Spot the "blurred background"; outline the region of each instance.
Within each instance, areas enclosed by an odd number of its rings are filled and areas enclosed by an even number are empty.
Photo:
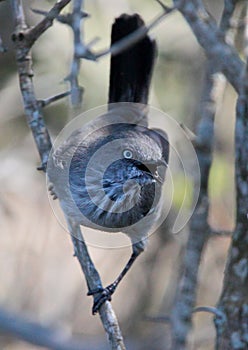
[[[73,256],[73,250],[70,238],[55,217],[49,203],[44,174],[35,170],[39,163],[38,155],[24,116],[13,49],[10,39],[13,27],[9,1],[0,2],[0,33],[8,51],[0,56],[0,177],[1,181],[0,194],[0,305],[31,318],[43,324],[59,327],[73,334],[80,334],[91,349],[106,349],[105,335],[98,317],[91,316],[92,298],[86,296],[87,288],[77,260]],[[175,291],[178,269],[178,261],[187,237],[187,229],[177,235],[168,234],[163,224],[156,234],[152,234],[147,251],[140,257],[113,297],[113,305],[130,349],[166,349],[169,337],[169,325],[146,321],[146,316],[169,314]],[[187,24],[178,13],[172,13],[150,33],[158,44],[158,55],[153,78],[149,104],[164,111],[194,132],[199,115],[206,60],[205,56]],[[235,103],[236,95],[230,86],[224,84],[224,92],[221,96],[216,118],[215,129],[217,138],[215,155],[210,180],[211,210],[209,220],[213,227],[220,230],[229,230],[233,228],[235,215],[234,194],[233,139]],[[72,51],[72,34],[69,27],[56,22],[36,43],[33,50],[34,80],[37,98],[46,98],[68,89],[64,80],[69,73]],[[109,46],[111,25],[115,18],[124,12],[140,14],[148,24],[162,10],[155,1],[147,0],[85,0],[85,11],[91,15],[85,22],[83,31],[86,43],[96,37],[100,38],[94,50],[102,49]],[[215,305],[220,293],[229,241],[229,237],[213,237],[209,240],[200,271],[197,305]],[[107,103],[109,71],[109,57],[105,57],[97,62],[82,61],[80,81],[85,90],[82,111]],[[129,258],[130,248],[110,250],[88,247],[105,286],[113,281]],[[196,314],[194,318],[194,329],[190,337],[190,349],[213,349],[215,333],[211,314]],[[68,100],[65,99],[44,109],[46,121],[53,139],[75,114],[70,110]],[[24,1],[26,18],[29,25],[37,23],[41,18],[32,12],[31,8],[48,9],[52,6],[52,1]],[[19,341],[0,332],[0,348],[4,350],[33,350],[38,348]],[[223,1],[209,0],[204,2],[208,10],[218,22],[223,6]]]

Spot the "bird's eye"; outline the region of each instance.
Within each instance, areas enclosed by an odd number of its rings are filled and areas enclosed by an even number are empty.
[[[123,151],[123,157],[127,159],[131,159],[133,156],[133,155],[132,151],[131,151],[127,149]]]

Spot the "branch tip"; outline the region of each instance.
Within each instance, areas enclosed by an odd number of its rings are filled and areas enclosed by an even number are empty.
[[[203,312],[209,313],[213,314],[216,318],[221,319],[223,321],[227,320],[226,319],[226,315],[219,309],[215,307],[207,306],[201,306],[194,308],[192,312],[194,313]]]
[[[61,93],[46,99],[42,100],[38,100],[37,102],[39,106],[39,107],[43,108],[50,104],[59,100],[71,94],[70,90],[65,92]]]
[[[155,0],[162,8],[165,12],[168,12],[172,10],[172,8],[167,6],[168,5],[163,4],[163,2],[159,0]],[[175,9],[174,5],[173,8],[174,9]]]

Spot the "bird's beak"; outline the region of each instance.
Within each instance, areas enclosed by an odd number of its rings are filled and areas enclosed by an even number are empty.
[[[163,166],[167,168],[168,166],[167,162],[163,159],[160,160],[156,162],[157,166]]]
[[[148,168],[152,173],[154,178],[158,183],[162,184],[164,183],[164,179],[161,177],[157,169],[160,165],[161,166],[167,167],[168,166],[165,160],[161,159],[158,161],[154,161],[146,163],[146,164]]]

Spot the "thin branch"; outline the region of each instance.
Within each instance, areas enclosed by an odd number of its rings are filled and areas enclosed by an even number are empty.
[[[72,14],[70,13],[68,13],[64,15],[58,15],[56,18],[56,20],[64,24],[70,25],[71,27],[72,21]],[[33,12],[40,15],[46,16],[48,15],[48,11],[46,11],[38,9],[32,9]],[[79,12],[82,19],[83,18],[89,17],[89,14],[85,12],[81,11]]]
[[[49,155],[52,145],[50,136],[44,122],[43,116],[35,96],[34,87],[32,79],[33,75],[32,68],[32,59],[29,53],[29,49],[23,35],[27,27],[25,20],[22,3],[22,0],[12,0],[11,2],[13,15],[15,26],[15,33],[11,36],[15,46],[17,69],[18,67],[19,80],[27,122],[32,132],[41,160],[41,164],[40,169],[45,170]]]
[[[215,307],[207,306],[199,306],[193,309],[193,313],[204,312],[212,314],[216,317],[222,319],[222,320],[226,320],[226,317],[224,313],[220,310]]]
[[[65,6],[71,2],[71,0],[60,0],[55,3],[55,4],[51,9],[46,15],[42,21],[37,24],[37,25],[30,29],[26,35],[26,39],[29,43],[30,48],[34,43],[46,30],[52,26],[53,22],[58,16]]]
[[[71,232],[71,238],[74,246],[75,254],[85,275],[89,291],[93,290],[102,289],[102,283],[99,275],[89,255],[86,244],[84,243],[80,227],[77,225],[75,225],[68,219],[70,234]],[[110,344],[112,350],[125,350],[125,347],[122,336],[115,313],[114,312],[109,301],[105,301],[103,305],[99,308],[99,314],[101,319]],[[94,298],[96,298],[99,296],[95,293]]]
[[[210,235],[215,236],[223,236],[230,237],[232,235],[233,231],[218,230],[214,229],[211,228],[209,232]]]
[[[175,10],[175,8],[170,8],[159,2],[163,9],[163,13],[157,17],[147,26],[142,27],[116,43],[109,48],[103,50],[95,54],[90,48],[100,39],[96,38],[86,45],[83,40],[81,25],[81,21],[88,16],[82,10],[83,4],[83,0],[73,0],[73,6],[72,13],[63,16],[57,14],[56,19],[68,25],[72,28],[74,39],[74,49],[70,72],[66,80],[70,81],[71,91],[71,102],[73,107],[80,107],[82,103],[83,93],[83,87],[79,83],[79,77],[81,65],[81,58],[94,61],[109,54],[116,55],[124,51],[132,46],[145,37],[149,30],[159,23],[165,16]],[[41,14],[46,16],[44,20],[49,17],[49,13],[39,10],[33,9],[35,13]]]
[[[79,78],[81,63],[81,61],[79,57],[78,52],[83,46],[84,48],[83,39],[81,33],[81,22],[83,18],[81,15],[83,4],[83,0],[73,0],[73,7],[70,19],[70,25],[72,29],[74,40],[73,38],[74,46],[73,58],[72,60],[70,73],[68,79],[70,83],[71,87],[71,100],[72,106],[76,107],[80,107],[82,103],[83,95],[83,88],[79,84]]]
[[[61,99],[69,95],[70,95],[70,91],[66,91],[68,92],[64,92],[48,98],[47,99],[39,100],[37,101],[40,108],[41,107],[43,108],[54,102],[56,102]]]
[[[226,319],[226,317],[224,313],[220,310],[215,307],[207,306],[197,306],[199,307],[195,307],[192,311],[192,313],[204,312],[213,314],[215,316],[225,321]],[[145,317],[146,322],[147,321],[161,323],[171,323],[171,317],[167,315],[162,315],[160,316],[149,316]]]
[[[233,86],[238,93],[242,80],[242,73],[244,66],[244,64],[239,57],[233,48],[225,42],[224,36],[222,30],[220,30],[212,17],[210,17],[200,0],[183,1],[181,0],[174,0],[174,3],[187,21],[195,35],[199,43],[204,49],[207,56],[214,61],[216,66],[223,72],[228,80]],[[225,15],[230,15],[230,11],[228,10]]]
[[[33,321],[28,320],[22,316],[15,314],[0,308],[0,328],[1,332],[5,332],[10,334],[22,340],[34,345],[56,350],[88,350],[88,345],[84,345],[83,341],[77,338],[72,337],[63,330],[53,329],[41,325]]]
[[[154,19],[151,23],[146,26],[140,27],[140,28],[114,44],[109,48],[103,50],[97,53],[93,54],[94,55],[96,60],[100,58],[109,54],[113,55],[113,56],[117,55],[133,46],[135,44],[144,38],[150,30],[154,27],[167,15],[173,12],[176,8],[174,7],[170,8],[164,5],[163,9],[164,9],[163,13]]]

